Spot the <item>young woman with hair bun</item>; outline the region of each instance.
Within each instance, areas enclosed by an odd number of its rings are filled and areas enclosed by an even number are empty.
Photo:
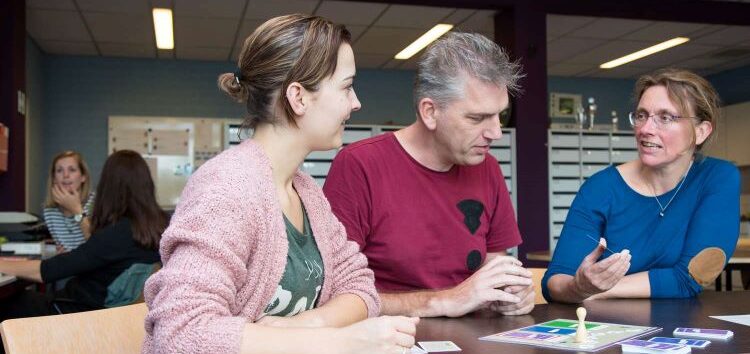
[[[271,19],[260,26],[246,39],[239,58],[237,72],[222,74],[218,80],[219,88],[248,108],[244,127],[253,129],[253,137],[207,161],[189,180],[161,244],[163,268],[147,282],[145,297],[149,306],[144,353],[183,352],[208,353],[405,353],[412,347],[418,318],[398,317],[379,317],[380,303],[366,259],[356,244],[347,240],[344,228],[332,213],[330,206],[316,182],[297,168],[311,151],[322,151],[341,147],[344,122],[361,106],[352,87],[355,71],[350,34],[344,27],[319,17],[302,15],[289,15]]]

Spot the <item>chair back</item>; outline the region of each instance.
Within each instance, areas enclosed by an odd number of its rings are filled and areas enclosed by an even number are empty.
[[[3,321],[0,325],[0,330],[6,354],[31,354],[54,353],[62,354],[93,353],[140,353],[145,335],[145,327],[144,323],[147,312],[147,306],[143,303],[108,309],[60,315],[14,319]]]
[[[147,279],[155,272],[161,268],[161,263],[157,262],[152,264],[136,263],[132,265],[118,276],[108,287],[104,305],[107,308],[128,305],[143,301],[143,290]]]
[[[532,280],[535,292],[535,304],[545,304],[548,302],[544,298],[542,293],[542,289],[541,285],[542,279],[547,269],[545,268],[528,268],[528,270],[532,272]]]

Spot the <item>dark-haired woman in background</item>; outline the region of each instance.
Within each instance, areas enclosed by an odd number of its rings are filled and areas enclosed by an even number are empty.
[[[91,224],[91,237],[76,249],[45,260],[0,260],[0,272],[37,282],[49,283],[64,278],[73,277],[62,290],[51,294],[43,294],[32,291],[26,291],[0,303],[0,320],[85,311],[104,308],[110,284],[135,263],[151,264],[159,262],[158,248],[160,237],[168,222],[168,216],[156,203],[153,182],[147,165],[142,157],[134,151],[123,150],[114,153],[106,160],[97,189]],[[62,302],[57,299],[73,300]]]

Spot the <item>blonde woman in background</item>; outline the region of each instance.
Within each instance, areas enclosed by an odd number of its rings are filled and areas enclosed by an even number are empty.
[[[80,153],[73,151],[64,151],[54,157],[50,169],[45,207],[43,211],[44,219],[50,233],[58,246],[58,251],[71,251],[86,241],[90,235],[90,214],[93,205],[94,193],[90,191],[90,176],[88,167]]]

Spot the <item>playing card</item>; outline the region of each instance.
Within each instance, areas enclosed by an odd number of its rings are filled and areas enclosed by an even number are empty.
[[[426,354],[429,353],[415,345],[410,349],[410,353],[413,354]]]
[[[686,345],[695,348],[704,348],[708,346],[711,342],[707,340],[695,339],[674,338],[664,337],[655,337],[648,340],[652,342],[667,343],[673,344]]]
[[[716,329],[689,328],[676,328],[673,333],[674,336],[685,337],[701,338],[714,339],[728,339],[734,336],[732,331]]]
[[[431,353],[434,352],[445,352],[462,351],[457,345],[450,341],[420,341],[418,343],[421,348],[427,352]]]
[[[621,345],[623,352],[632,353],[649,353],[653,354],[660,353],[679,354],[691,352],[690,347],[683,345],[664,343],[651,342],[642,340],[629,340],[618,343]]]

